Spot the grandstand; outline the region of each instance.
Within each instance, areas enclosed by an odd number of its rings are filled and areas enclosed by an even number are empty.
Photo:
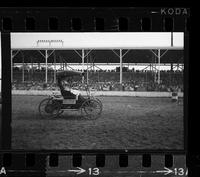
[[[177,46],[176,37],[172,40],[170,40],[170,47],[165,44],[158,47],[157,44],[139,47],[139,44],[128,44],[131,46],[120,48],[117,46],[113,46],[114,44],[100,48],[101,43],[94,49],[89,49],[90,46],[84,47],[87,49],[82,49],[76,46],[72,49],[73,43],[70,47],[66,45],[66,41],[54,39],[42,40],[38,36],[34,42],[35,47],[13,46],[11,51],[12,55],[12,79],[13,89],[19,89],[44,90],[42,89],[56,90],[56,72],[60,70],[73,69],[85,72],[85,82],[89,84],[94,89],[104,91],[108,90],[117,91],[121,90],[126,91],[183,91],[183,74],[184,70],[183,51],[183,45]],[[83,88],[83,80],[75,80],[74,87],[81,89]],[[113,66],[112,70],[102,69],[106,66]],[[167,67],[168,69],[162,70],[163,67]],[[168,37],[172,37],[172,34],[168,34]],[[140,66],[140,69],[136,70],[137,66]]]

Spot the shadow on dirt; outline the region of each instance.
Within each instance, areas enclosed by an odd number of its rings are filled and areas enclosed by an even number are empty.
[[[56,118],[53,119],[66,120],[73,120],[71,121],[76,120],[83,121],[88,119],[84,119],[83,116],[79,115],[73,115],[67,114],[63,114],[61,115]]]
[[[37,114],[33,115],[29,114],[20,114],[16,116],[15,114],[14,120],[20,120],[31,121],[38,120],[36,121],[53,120],[51,121],[56,120],[72,120],[70,121],[77,120],[75,121],[80,120],[78,121],[86,120],[88,120],[83,117],[83,116],[76,114],[77,115],[71,114],[66,114],[66,113],[59,115],[60,116],[54,118],[48,117],[41,117],[41,115]]]

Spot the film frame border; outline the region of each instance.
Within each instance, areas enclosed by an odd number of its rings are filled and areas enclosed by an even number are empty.
[[[11,30],[7,29],[5,31],[2,27],[4,26],[2,21],[1,26],[2,32],[1,30],[2,41],[6,41],[5,45],[2,48],[2,58],[9,57],[10,55],[6,50],[10,48],[10,32],[77,32],[119,32],[123,31],[124,32],[158,32],[157,26],[161,31],[166,32],[166,29],[162,29],[164,20],[163,18],[171,19],[175,20],[172,26],[175,27],[178,20],[176,20],[182,17],[172,14],[168,14],[163,16],[161,21],[163,21],[159,27],[153,22],[157,22],[155,16],[153,21],[150,20],[150,24],[151,30],[145,30],[140,28],[142,23],[143,23],[141,19],[137,19],[136,22],[137,23],[136,27],[128,20],[129,27],[135,27],[133,28],[128,28],[128,30],[123,30],[123,21],[122,24],[122,30],[119,28],[116,29],[111,25],[106,26],[106,28],[99,30],[95,29],[93,25],[84,28],[80,30],[73,30],[73,28],[68,28],[68,30],[61,28],[57,30],[55,29],[49,29],[49,23],[34,30],[30,29],[27,31],[24,21],[22,22],[15,28],[16,21],[15,16],[15,12],[20,13],[20,10],[14,10],[12,9],[9,16],[8,14],[6,17],[8,21],[8,28],[11,27]],[[10,115],[10,119],[3,120],[2,124],[10,126],[11,120],[11,109],[5,109],[11,102],[11,94],[8,89],[9,87],[11,91],[11,84],[8,84],[6,88],[4,83],[9,83],[10,63],[4,61],[3,59],[2,64],[7,70],[3,69],[2,75],[6,74],[6,77],[2,77],[2,88],[3,102],[2,111],[3,117]],[[115,150],[117,155],[121,153],[124,154],[146,154],[150,153],[155,154],[163,153],[168,154],[187,154],[187,138],[188,133],[187,120],[185,116],[188,117],[188,110],[184,109],[184,149],[182,150],[132,150]],[[188,50],[184,50],[184,62],[185,66],[184,73],[184,96],[184,103],[187,107],[188,99],[188,87],[185,83],[188,79],[188,66],[189,62],[188,60],[189,54]],[[113,154],[112,151],[106,150],[99,150],[91,152],[91,150],[73,150],[67,151],[63,150],[56,150],[58,154],[75,154],[79,153],[84,154],[95,154],[99,153],[108,154]],[[181,23],[184,29],[184,48],[187,49],[189,46],[189,25],[188,25],[190,21],[187,15]],[[9,148],[12,143],[4,139],[3,137],[2,142],[4,152],[10,152]],[[31,12],[22,12],[20,19],[24,18],[26,13],[28,13],[28,17],[33,20],[37,15],[34,16]],[[146,12],[147,8],[144,8],[145,14],[143,19],[148,20],[143,24],[149,26],[148,13]],[[11,132],[9,133],[9,129],[3,128],[2,134],[6,133],[6,135],[11,137]],[[48,150],[44,152],[42,151],[31,151],[34,152],[39,152],[43,154],[50,153],[55,153],[55,151]],[[173,28],[172,32],[183,32],[178,24],[178,28],[177,28]],[[11,26],[8,19],[15,19],[14,20],[14,25],[12,20],[11,21]],[[114,24],[120,26],[118,22],[114,20]],[[20,153],[20,151],[10,150],[13,152]],[[55,20],[55,15],[49,17]],[[112,8],[108,8],[108,11],[112,11]],[[92,11],[99,9],[97,8],[93,8]],[[10,96],[10,101],[5,98],[9,98]],[[132,15],[129,11],[128,15]],[[59,23],[56,25],[54,25],[59,27]],[[102,11],[101,7],[99,10]],[[117,16],[121,16],[120,14]],[[161,8],[154,8],[157,9]]]
[[[144,22],[145,20],[144,27],[146,24],[152,24],[148,22],[146,22],[147,17],[147,13],[151,13],[150,15],[152,16],[152,10],[147,8],[142,9],[140,7],[137,12],[132,12],[132,9],[128,9],[131,10],[126,14],[130,19],[130,12],[134,14],[131,17],[138,13],[141,15],[141,11],[144,12],[142,16],[142,18],[135,18],[137,19],[136,24],[137,28],[134,30],[130,28],[125,31],[130,32],[134,32],[138,31],[143,32],[147,31],[141,28],[142,20],[145,19]],[[115,15],[112,17],[106,18],[108,19],[112,19],[114,24],[107,27],[106,29],[101,32],[109,32],[109,30],[105,30],[108,28],[113,32],[113,26],[117,26],[116,25],[120,26],[119,19],[118,21],[116,20],[120,18],[121,14],[120,13],[124,14],[124,10],[126,10],[126,8],[125,7],[121,13],[122,8],[118,9],[116,8],[113,13],[112,11],[113,9],[111,8],[103,9],[101,8],[99,9],[101,13],[105,14],[105,11],[107,11],[107,16],[110,11]],[[11,32],[31,32],[33,31],[28,31],[24,28],[25,16],[22,15],[20,18],[23,19],[21,24],[17,23],[17,28],[10,31],[5,30],[5,33],[3,30],[2,35],[6,36]],[[170,30],[174,32],[182,31],[178,29],[173,29],[174,26],[178,26],[178,28],[182,25],[182,27],[186,30],[186,20],[189,20],[185,18],[181,21],[180,20],[181,17],[178,16],[176,20],[178,20],[179,24],[179,25],[171,25],[172,29]],[[156,23],[155,26],[159,28],[157,30],[147,30],[150,32],[159,31],[160,33],[159,29],[162,31],[161,27],[165,24],[166,20],[167,19],[165,18],[169,19],[169,15],[168,14],[166,18],[165,17],[160,18],[159,16],[160,14],[153,18],[160,19],[155,21],[160,21],[165,23],[159,23],[162,24],[158,27]],[[40,30],[34,30],[34,32],[55,32],[55,30],[49,30],[48,27],[49,27],[49,23],[47,23],[47,24],[43,26],[38,26],[42,29]],[[83,12],[80,12],[80,9],[76,9],[79,10],[74,12],[74,8],[68,8],[73,11],[69,12],[67,12],[71,15],[72,19],[71,17],[72,21],[74,18],[74,13],[77,14],[77,11],[81,14],[85,14],[84,11],[85,10],[87,11],[88,9],[91,10],[90,8],[82,8]],[[184,45],[186,49],[185,51],[184,49],[184,56],[187,56],[188,34],[187,36],[188,31],[187,31],[184,31]],[[17,10],[13,10],[12,8],[11,13],[11,14],[4,17],[1,19],[6,19],[6,23],[8,21],[9,24],[6,26],[6,30],[8,25],[10,27],[12,27],[12,24],[10,24],[11,21],[8,20],[8,17],[12,15],[12,13],[21,13]],[[52,8],[48,9],[44,12],[46,15],[44,18],[47,20],[46,17],[49,17],[49,13],[51,12],[50,19],[52,18]],[[96,31],[95,28],[91,29],[91,24],[89,23],[90,24],[89,28],[86,28],[90,30],[76,30],[74,31],[83,32],[89,31],[93,32]],[[98,11],[95,10],[97,9],[92,9],[92,12],[88,12],[87,16],[88,15],[93,14],[94,16],[96,12],[98,17]],[[6,78],[9,77],[8,73],[10,69],[11,68],[7,68],[7,72],[6,74],[2,73],[2,75],[6,75]],[[125,30],[120,30],[120,28],[115,28],[114,32],[120,32]],[[185,93],[186,97],[186,99],[184,99],[184,105],[187,105],[187,97],[187,93]],[[174,11],[171,7],[168,11],[171,13],[176,11],[174,7]],[[10,92],[6,94],[1,94],[4,96],[8,96],[12,94]],[[7,47],[7,49],[10,48],[9,44],[5,44],[7,45],[3,45],[3,47]],[[117,10],[119,10],[119,15],[115,16]],[[186,63],[186,68],[188,63],[187,64],[188,59],[187,58],[184,62]],[[184,108],[184,115],[188,116],[187,115],[187,110],[186,112]],[[55,14],[60,10],[59,8],[55,10]],[[10,90],[8,89],[12,86],[9,84],[6,90]],[[7,42],[4,43],[10,43],[8,36],[7,38]],[[69,28],[71,32],[74,32],[73,28]],[[10,80],[9,79],[4,82],[8,84]],[[163,8],[160,9],[158,8],[161,12],[162,14],[163,12]],[[29,14],[25,8],[22,12],[26,12]],[[19,17],[13,22],[13,23],[18,21]],[[7,97],[6,101],[7,103],[9,99],[9,97]],[[44,20],[38,20],[41,22],[39,23],[44,22]],[[164,30],[163,28],[163,32],[170,31],[168,30]],[[2,53],[4,58],[4,56],[3,49],[2,47]],[[61,13],[57,13],[60,14],[56,16],[60,17]],[[56,32],[61,32],[60,30],[56,30]],[[187,73],[184,73],[184,76],[187,76]],[[187,129],[185,126],[186,133],[187,135]],[[37,9],[35,13],[39,13]],[[8,61],[7,63],[5,61],[5,66],[6,64],[8,65]],[[3,93],[4,89],[4,87],[3,86],[2,91]],[[183,13],[185,11],[183,8],[182,13]],[[36,19],[39,16],[35,15]],[[63,14],[65,12],[64,8],[63,10]],[[155,14],[156,10],[153,11],[154,12],[153,14]],[[136,19],[134,18],[131,20],[133,21]],[[107,20],[110,24],[111,21]],[[12,18],[15,18],[14,14]],[[2,40],[4,40],[3,36],[2,36]],[[2,61],[2,65],[4,66],[4,64]],[[184,90],[187,92],[187,88]],[[3,110],[3,116],[4,114],[4,108]],[[186,145],[185,143],[184,148],[184,150]],[[124,20],[124,16],[123,18],[122,22]],[[44,27],[47,28],[47,29],[44,29]],[[186,84],[183,86],[186,87]],[[65,18],[65,16],[61,18]],[[5,25],[3,22],[1,23]],[[67,32],[69,31],[65,31],[63,32]],[[187,78],[183,78],[186,79],[187,82]],[[184,121],[184,125],[186,124]],[[49,22],[49,21],[45,21],[47,22]],[[7,105],[6,108],[8,108]],[[9,115],[9,113],[6,114]],[[9,133],[6,134],[9,135]],[[180,9],[179,12],[180,14]],[[3,14],[5,13],[4,11]],[[70,17],[69,15],[68,18]],[[187,67],[186,70],[187,72]],[[184,120],[185,122],[185,117]]]

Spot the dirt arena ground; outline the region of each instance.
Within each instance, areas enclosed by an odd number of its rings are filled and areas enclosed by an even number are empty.
[[[170,98],[152,98],[130,97],[99,97],[103,104],[103,111],[101,117],[96,120],[86,120],[81,117],[79,112],[66,112],[58,118],[54,119],[45,119],[40,117],[38,111],[38,106],[41,100],[45,98],[44,96],[19,96],[16,95],[12,97],[12,149],[94,149],[183,149],[184,142],[183,129],[183,104],[172,103]]]

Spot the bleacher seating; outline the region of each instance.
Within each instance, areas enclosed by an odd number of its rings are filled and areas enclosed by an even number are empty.
[[[115,91],[121,90],[128,91],[170,91],[179,90],[183,91],[183,71],[160,71],[161,84],[157,84],[154,80],[154,73],[150,71],[131,71],[123,73],[123,82],[121,86],[119,83],[119,72],[107,71],[94,72],[89,72],[89,84],[92,90],[101,90],[106,91],[110,90]],[[54,73],[52,70],[48,71],[48,84],[45,83],[45,71],[39,70],[32,72],[24,71],[24,83],[22,80],[22,70],[14,70],[12,88],[16,90],[57,90],[59,89],[54,81]],[[82,82],[81,78],[74,78],[73,81],[74,81],[73,86],[75,89],[84,90],[85,88]]]

